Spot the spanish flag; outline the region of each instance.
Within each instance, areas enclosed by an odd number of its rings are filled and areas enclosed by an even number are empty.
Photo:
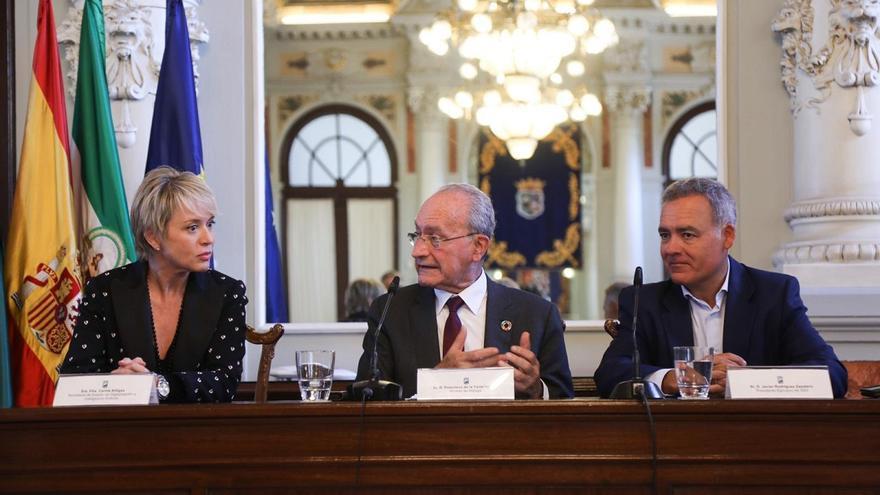
[[[10,354],[12,368],[14,401],[17,406],[47,405],[52,403],[58,368],[67,351],[81,296],[81,279],[77,262],[78,250],[75,229],[71,181],[69,144],[62,78],[51,0],[39,0],[38,27],[33,60],[33,76],[30,87],[28,108],[9,231],[4,278],[11,339]]]

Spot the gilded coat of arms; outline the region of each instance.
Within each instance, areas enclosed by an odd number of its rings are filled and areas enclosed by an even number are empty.
[[[516,200],[516,210],[519,215],[524,218],[530,220],[540,217],[545,212],[545,197],[544,193],[545,181],[534,178],[527,178],[517,181],[515,184],[517,191],[515,196]]]

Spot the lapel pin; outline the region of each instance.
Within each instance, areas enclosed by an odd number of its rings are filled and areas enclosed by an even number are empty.
[[[508,320],[503,320],[500,325],[501,330],[505,332],[510,332],[512,328],[512,322]]]

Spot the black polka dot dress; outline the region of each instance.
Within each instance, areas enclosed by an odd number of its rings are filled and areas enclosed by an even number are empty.
[[[166,377],[171,387],[171,393],[165,402],[228,402],[233,400],[242,371],[246,325],[246,289],[244,283],[214,270],[190,274],[187,285],[174,342],[174,351],[159,361],[156,349],[146,281],[146,262],[137,262],[107,272],[87,282],[70,347],[60,369],[60,373],[104,373],[113,371],[121,359],[140,357],[146,362],[147,368]]]

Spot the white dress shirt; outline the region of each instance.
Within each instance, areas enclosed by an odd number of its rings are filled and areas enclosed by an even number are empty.
[[[487,309],[487,282],[485,274],[481,269],[480,276],[469,286],[456,295],[444,290],[435,288],[435,306],[438,335],[438,346],[441,358],[443,354],[443,333],[446,321],[449,315],[449,310],[446,304],[451,297],[460,296],[464,303],[457,313],[462,324],[462,329],[466,331],[465,346],[465,352],[484,348],[485,325]]]
[[[723,284],[715,296],[715,304],[712,308],[704,301],[693,295],[685,286],[681,286],[682,293],[689,303],[693,330],[693,341],[695,346],[705,346],[714,348],[714,354],[719,354],[723,352],[723,329],[730,270],[730,264],[728,260],[727,270]],[[665,375],[673,368],[657,370],[646,378],[662,388],[662,382]]]
[[[465,345],[465,351],[479,350],[485,346],[485,328],[487,309],[487,279],[485,273],[482,269],[480,276],[469,286],[456,295],[444,290],[435,288],[435,306],[438,336],[438,347],[442,359],[443,353],[443,333],[446,321],[449,315],[449,310],[446,304],[449,299],[457,295],[465,302],[457,312],[462,325],[462,330],[466,332]],[[545,400],[549,399],[549,390],[545,383],[540,379],[543,388],[542,397]],[[519,345],[518,341],[515,345]]]

